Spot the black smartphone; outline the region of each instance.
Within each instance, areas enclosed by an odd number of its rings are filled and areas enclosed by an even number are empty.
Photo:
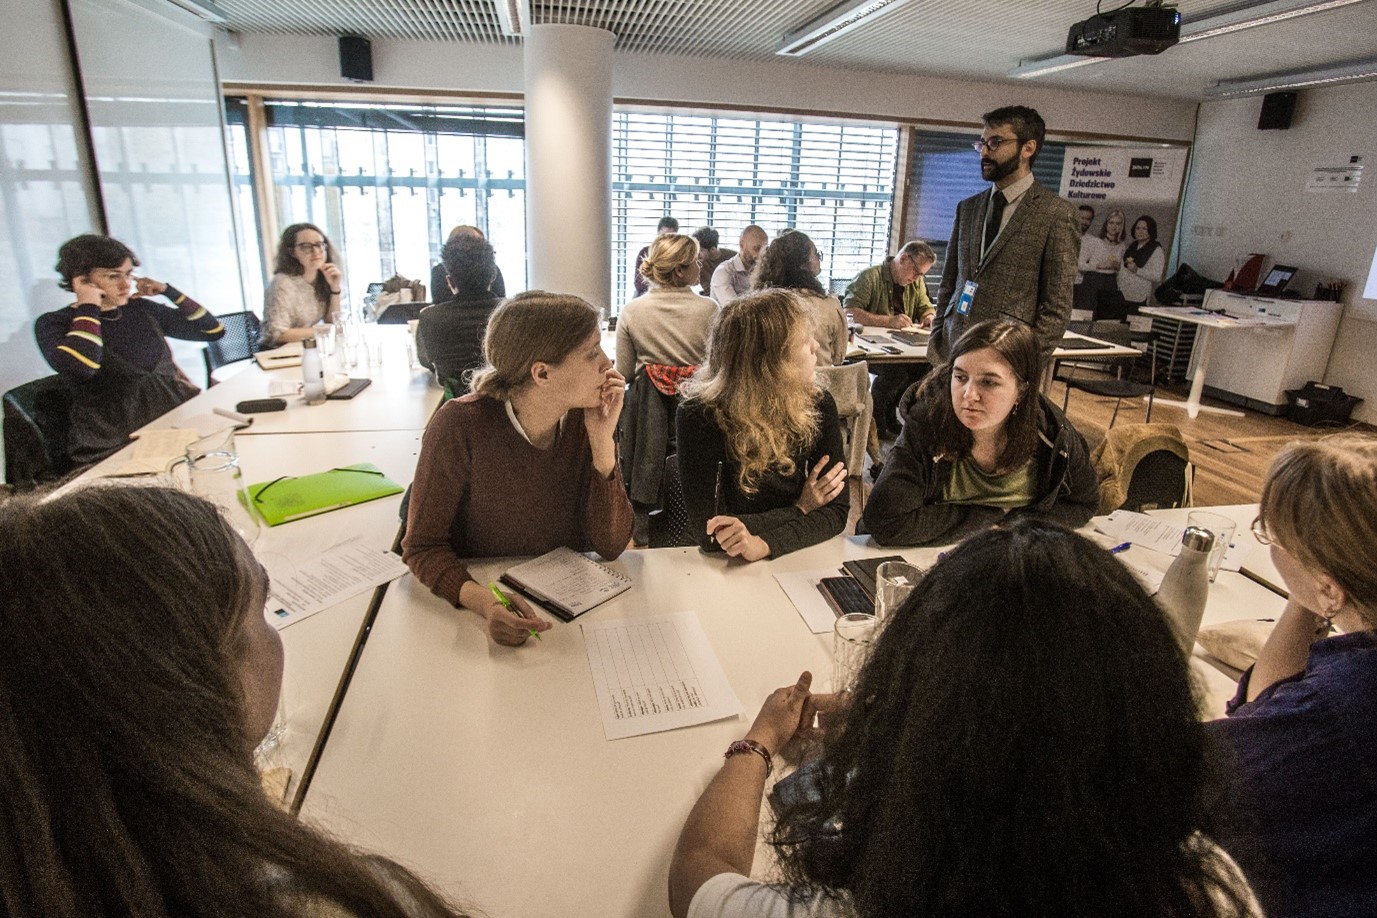
[[[253,399],[241,401],[236,404],[235,409],[238,413],[247,414],[280,411],[288,407],[284,399],[272,397],[271,398]]]
[[[365,378],[357,378],[349,380],[349,382],[327,395],[327,399],[340,400],[352,399],[371,384],[371,379]]]

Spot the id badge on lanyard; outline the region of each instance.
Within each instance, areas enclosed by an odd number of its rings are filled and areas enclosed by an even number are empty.
[[[975,294],[978,288],[978,284],[973,281],[967,280],[963,286],[961,294],[957,304],[956,310],[959,315],[965,316],[969,315]]]

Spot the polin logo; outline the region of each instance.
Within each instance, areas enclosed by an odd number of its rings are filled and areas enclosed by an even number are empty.
[[[1153,158],[1131,158],[1129,168],[1129,178],[1140,177],[1150,178],[1152,173]]]

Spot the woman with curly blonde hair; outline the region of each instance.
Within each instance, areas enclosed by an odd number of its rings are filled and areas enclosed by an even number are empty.
[[[788,290],[764,290],[735,300],[718,311],[709,335],[707,362],[682,389],[687,399],[677,414],[678,460],[688,514],[702,548],[753,561],[794,551],[841,533],[849,513],[841,431],[835,401],[813,380],[818,351],[812,320]]]

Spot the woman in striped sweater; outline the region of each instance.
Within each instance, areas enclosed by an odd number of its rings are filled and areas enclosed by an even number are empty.
[[[200,392],[175,365],[164,336],[196,341],[215,341],[224,335],[224,328],[216,317],[180,291],[160,281],[133,275],[139,260],[127,246],[112,237],[88,234],[67,241],[60,249],[56,269],[62,276],[59,286],[75,294],[75,301],[67,307],[38,316],[34,328],[39,349],[52,368],[72,385],[74,395],[67,451],[77,464],[88,464],[106,457],[128,442],[128,434]],[[169,306],[151,300],[150,296],[162,296],[173,305]]]

